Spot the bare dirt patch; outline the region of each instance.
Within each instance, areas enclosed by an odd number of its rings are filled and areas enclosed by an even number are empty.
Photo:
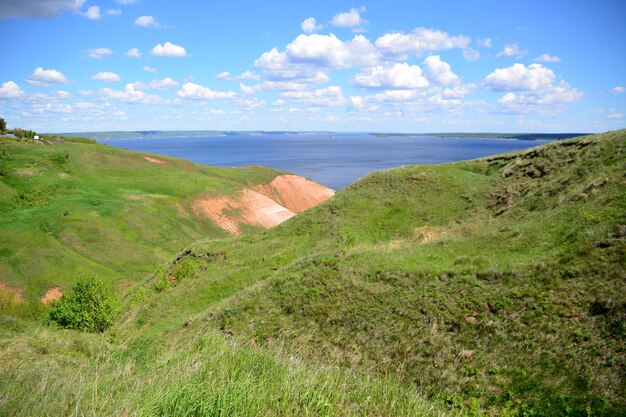
[[[19,302],[23,301],[23,291],[18,289],[13,288],[6,284],[2,282],[0,282],[0,293],[4,293],[3,294],[8,296],[14,300],[12,301]]]
[[[257,191],[282,205],[293,212],[298,213],[313,207],[334,196],[335,191],[329,188],[300,176],[294,175],[280,175],[268,184],[257,185],[252,187]]]
[[[431,241],[435,240],[441,237],[446,234],[446,230],[444,228],[435,226],[422,226],[413,230],[413,240],[416,240],[421,243],[427,243]]]
[[[166,161],[156,158],[148,156],[144,156],[144,159],[149,162],[159,164],[166,164]]]
[[[226,196],[210,197],[197,200],[192,204],[192,209],[196,215],[203,215],[211,218],[217,225],[231,234],[237,236],[241,234],[240,226],[244,224],[266,228],[272,227],[294,216],[296,214],[268,197],[258,192],[249,189],[245,189],[236,193],[234,197]]]
[[[60,287],[54,287],[48,290],[47,290],[45,294],[40,298],[40,302],[44,303],[45,304],[58,300],[62,295],[62,291],[61,291]]]

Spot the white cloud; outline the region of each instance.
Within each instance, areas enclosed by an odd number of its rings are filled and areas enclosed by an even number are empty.
[[[68,81],[65,75],[58,71],[53,69],[46,70],[41,67],[37,67],[33,73],[27,80],[28,84],[39,86],[47,86],[55,84],[67,84]]]
[[[429,85],[419,66],[406,63],[397,63],[391,67],[376,66],[367,71],[356,75],[354,81],[358,86],[370,88],[399,89],[409,89],[425,87]]]
[[[614,112],[615,113],[610,113],[608,116],[608,118],[615,119],[620,119],[624,118],[624,115],[620,113]]]
[[[0,18],[11,17],[36,18],[52,18],[64,12],[71,12],[78,13],[85,0],[35,0],[21,1],[0,1]]]
[[[622,86],[616,86],[610,91],[614,94],[622,94],[626,92],[626,88]]]
[[[424,61],[426,75],[430,81],[439,84],[456,84],[460,83],[460,78],[452,72],[450,65],[446,62],[441,60],[439,55],[428,56]]]
[[[133,58],[139,58],[141,57],[141,53],[138,48],[131,48],[124,54],[126,57]]]
[[[120,15],[122,14],[122,10],[120,8],[116,8],[114,9],[107,9],[105,13],[108,15],[115,16]]]
[[[554,63],[559,62],[561,61],[559,57],[555,56],[551,56],[547,54],[543,54],[540,56],[535,58],[534,61],[537,62]]]
[[[71,94],[68,92],[62,90],[58,90],[60,91],[49,93],[36,93],[27,98],[28,103],[38,103],[59,102],[57,101],[71,98]]]
[[[362,31],[364,26],[368,26],[369,22],[361,17],[360,13],[365,11],[364,6],[360,9],[351,8],[351,11],[336,14],[332,19],[331,24],[336,27],[342,27],[351,28],[355,31]]]
[[[541,89],[513,92],[509,92],[499,99],[497,103],[501,104],[506,112],[521,113],[526,113],[533,112],[551,115],[561,113],[565,104],[577,101],[584,95],[564,81],[562,81],[557,85],[543,85]]]
[[[459,99],[464,97],[470,93],[475,89],[476,85],[472,83],[465,85],[458,85],[451,88],[446,88],[440,95],[445,99]]]
[[[331,107],[344,105],[346,101],[345,97],[343,96],[341,87],[337,86],[329,86],[329,87],[312,91],[289,91],[283,92],[279,95],[284,99],[287,99],[298,104],[313,105],[318,105]]]
[[[186,49],[182,46],[176,45],[170,42],[166,42],[163,44],[158,44],[154,46],[151,52],[153,56],[168,57],[184,57],[188,56]]]
[[[133,83],[134,88],[137,90],[146,90],[163,89],[167,89],[176,87],[180,84],[170,77],[167,77],[162,79],[154,79],[148,83],[138,82]]]
[[[451,36],[445,32],[441,31],[424,28],[417,28],[408,34],[400,33],[389,33],[380,37],[375,41],[375,45],[385,54],[395,56],[404,57],[403,59],[410,55],[414,55],[418,56],[425,52],[445,50],[456,48],[467,49],[471,40],[466,36]]]
[[[12,81],[8,81],[4,83],[0,89],[0,99],[15,99],[20,98],[25,96],[24,92],[19,86],[19,85]]]
[[[258,91],[278,90],[279,91],[300,91],[308,89],[310,84],[317,83],[324,83],[330,80],[328,76],[323,72],[319,72],[317,75],[303,80],[295,81],[266,81],[262,83],[250,86],[240,83],[240,88],[244,94],[251,94]]]
[[[478,39],[477,41],[477,45],[480,47],[485,48],[489,48],[493,46],[493,43],[491,38],[487,38],[483,39]]]
[[[156,20],[153,16],[145,15],[137,18],[134,22],[135,25],[143,27],[147,27],[160,28],[162,27],[160,23],[156,21]]]
[[[187,82],[182,87],[177,93],[176,96],[182,99],[210,100],[215,99],[234,98],[237,94],[233,92],[228,92],[216,91],[204,86],[195,83]]]
[[[157,95],[149,95],[141,91],[136,90],[133,84],[126,84],[124,91],[114,90],[107,88],[99,89],[99,98],[102,100],[118,100],[132,104],[146,104],[150,105],[157,104],[164,104],[168,101]]]
[[[121,77],[117,74],[112,72],[99,72],[91,77],[92,80],[107,82],[119,82],[121,81]]]
[[[224,71],[224,72],[217,74],[215,77],[219,79],[226,80],[260,80],[261,78],[260,76],[250,71],[245,71],[241,74],[237,76],[236,75],[232,75],[229,71]]]
[[[511,56],[519,57],[526,54],[526,52],[521,50],[520,50],[519,46],[515,43],[511,43],[513,44],[506,44],[503,50],[501,51],[496,55],[497,57],[504,56],[510,57]]]
[[[57,90],[57,94],[60,99],[67,99],[71,98],[71,94],[68,92],[63,90],[59,90],[58,92]]]
[[[112,50],[111,50],[107,48],[97,48],[95,49],[85,50],[86,56],[93,59],[101,59],[106,56],[111,55],[113,54]]]
[[[144,65],[143,70],[147,72],[153,73],[157,71],[156,68],[151,67],[147,66],[145,66]]]
[[[97,20],[101,19],[100,7],[98,6],[90,6],[85,13],[83,13],[84,16],[91,20]]]
[[[71,105],[55,103],[46,103],[44,104],[33,104],[32,109],[34,113],[69,113],[73,110]]]
[[[463,56],[466,60],[471,62],[476,61],[480,59],[480,52],[472,48],[468,47],[468,48],[463,49]]]
[[[555,81],[555,75],[552,70],[540,64],[532,64],[527,67],[519,63],[517,63],[509,67],[498,69],[487,75],[484,81],[486,87],[494,91],[513,91],[540,90],[548,87]]]
[[[342,41],[333,34],[326,35],[314,34],[309,35],[300,35],[291,43],[287,45],[286,52],[289,61],[293,63],[307,63],[323,67],[336,68],[346,68],[363,65],[369,65],[375,63],[378,59],[378,55],[375,49],[368,39],[361,35],[357,35],[350,41]]]
[[[131,5],[136,3],[140,0],[115,0],[116,3],[123,5]]]
[[[312,17],[310,17],[306,19],[301,23],[301,28],[304,32],[308,34],[316,32],[322,29],[324,25],[319,25],[316,23],[316,19]]]

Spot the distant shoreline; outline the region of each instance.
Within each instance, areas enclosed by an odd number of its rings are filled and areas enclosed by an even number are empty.
[[[588,133],[465,133],[461,132],[451,133],[392,133],[353,132],[305,131],[220,131],[213,130],[191,131],[158,131],[114,131],[92,132],[71,132],[57,134],[62,136],[75,137],[85,137],[97,140],[120,139],[169,138],[217,137],[230,136],[288,135],[325,135],[330,136],[362,134],[380,138],[407,137],[436,137],[440,138],[481,139],[542,140],[558,140],[588,135]]]

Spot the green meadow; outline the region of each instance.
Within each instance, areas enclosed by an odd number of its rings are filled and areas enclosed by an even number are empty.
[[[0,304],[0,415],[343,416],[497,416],[626,416],[626,130],[553,142],[525,151],[450,164],[401,167],[369,175],[319,205],[270,230],[254,230],[234,239],[209,221],[194,216],[190,204],[200,196],[229,193],[253,183],[269,182],[278,172],[262,168],[218,169],[154,155],[165,164],[146,161],[145,155],[94,144],[67,142],[50,146],[11,141],[0,142],[1,282],[26,291],[21,302],[5,291]],[[40,305],[36,299],[51,286],[69,287],[87,273],[117,284],[121,304],[115,323],[102,334],[60,329],[49,318],[49,306]]]

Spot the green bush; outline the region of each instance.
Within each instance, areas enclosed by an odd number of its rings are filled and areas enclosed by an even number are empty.
[[[116,318],[120,305],[120,301],[116,294],[112,285],[98,278],[84,278],[79,281],[55,303],[49,313],[49,318],[60,327],[91,332],[103,332],[112,325]]]

